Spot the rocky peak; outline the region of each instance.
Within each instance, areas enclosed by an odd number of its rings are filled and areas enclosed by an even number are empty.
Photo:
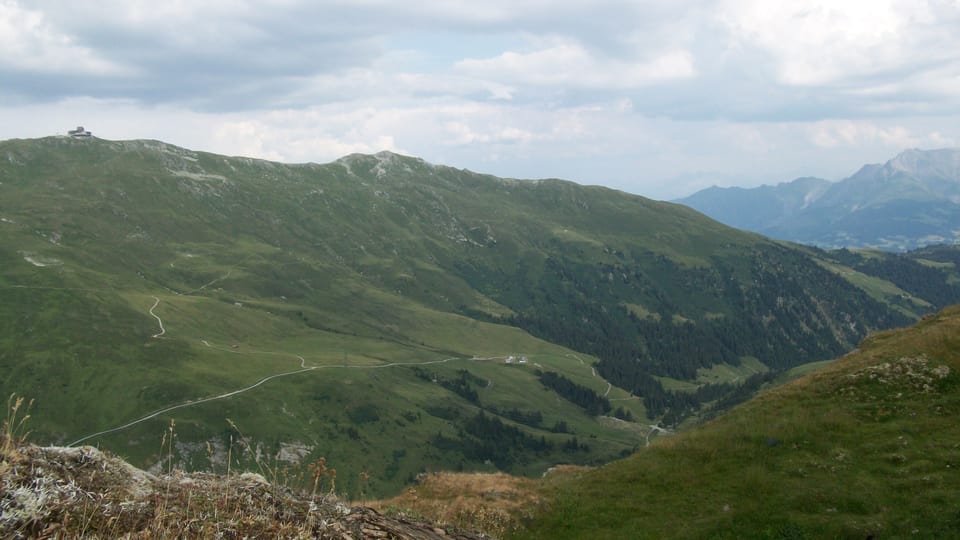
[[[955,182],[960,183],[960,149],[947,149],[925,151],[916,149],[906,150],[886,163],[885,169],[892,172],[899,171],[926,180]]]

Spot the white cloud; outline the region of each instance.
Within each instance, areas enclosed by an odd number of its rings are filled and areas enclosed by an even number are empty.
[[[228,152],[224,149],[240,149],[239,155],[243,155],[285,162],[327,162],[352,153],[371,153],[387,150],[403,153],[391,132],[396,123],[397,112],[380,110],[369,106],[355,108],[323,107],[295,110],[265,111],[239,119],[214,122],[215,130],[212,139],[207,142],[214,151]]]
[[[263,126],[258,122],[247,120],[241,121],[224,121],[213,133],[213,146],[220,146],[231,149],[231,154],[253,157],[278,161],[283,161],[285,156],[279,152],[267,148],[271,134],[267,133]]]
[[[737,47],[756,47],[770,56],[778,79],[788,85],[811,86],[837,83],[857,77],[868,76],[901,69],[924,69],[923,58],[937,60],[945,53],[955,59],[960,37],[950,25],[957,21],[960,4],[955,2],[890,0],[809,0],[802,2],[772,2],[764,0],[725,0],[717,15],[729,31],[733,42]],[[920,48],[933,36],[953,46],[953,50],[944,50]]]
[[[53,74],[71,74],[112,75],[128,73],[132,70],[103,58],[94,50],[77,44],[72,37],[59,31],[51,24],[43,12],[23,8],[15,1],[5,0],[0,3],[0,66],[33,72]]]
[[[936,131],[920,132],[902,125],[879,125],[872,121],[860,120],[830,120],[813,123],[808,126],[809,138],[815,145],[825,148],[856,147],[872,145],[880,145],[888,148],[892,151],[909,148],[934,148],[955,145],[957,140]]]
[[[540,86],[559,86],[563,88],[591,88],[608,90],[640,87],[665,81],[689,78],[695,75],[694,59],[689,52],[680,50],[667,52],[638,62],[629,62],[598,56],[577,43],[562,43],[546,48],[524,53],[509,51],[489,59],[465,59],[456,64],[456,69],[473,77],[488,79],[511,85],[528,84]]]
[[[761,0],[729,0],[723,4],[720,18],[729,27],[733,37],[748,46],[756,46],[769,53],[777,63],[776,69],[780,80],[788,84],[805,85],[825,84],[850,73],[862,73],[887,67],[898,61],[900,34],[904,21],[895,10],[895,2],[891,0],[851,0],[840,2],[821,0],[802,2],[772,2]]]

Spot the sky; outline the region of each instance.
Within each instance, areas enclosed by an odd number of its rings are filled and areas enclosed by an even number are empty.
[[[388,150],[451,166],[513,178],[559,178],[610,187],[658,199],[682,197],[708,186],[775,184],[805,175],[841,180],[864,164],[883,162],[905,149],[960,147],[960,0],[480,0],[189,0],[97,0],[0,0],[0,139],[49,136],[82,125],[104,139],[158,139],[191,149],[289,162],[328,162],[350,153]]]

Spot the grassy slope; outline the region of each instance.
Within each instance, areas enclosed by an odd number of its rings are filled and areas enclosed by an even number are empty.
[[[723,226],[683,207],[562,181],[516,182],[433,165],[396,155],[352,156],[327,165],[286,165],[193,152],[154,141],[117,142],[52,138],[0,143],[0,365],[7,374],[1,390],[39,397],[33,421],[38,438],[62,443],[136,419],[150,411],[243,388],[269,376],[298,370],[301,364],[320,368],[275,379],[241,396],[179,409],[118,433],[86,440],[120,452],[139,465],[157,463],[159,439],[170,417],[178,419],[182,459],[205,467],[204,442],[229,443],[228,416],[272,454],[280,444],[301,443],[348,471],[342,485],[348,490],[358,471],[366,468],[382,493],[394,490],[425,468],[492,468],[438,451],[424,442],[435,435],[453,436],[477,406],[400,366],[365,371],[357,367],[458,359],[429,368],[441,380],[464,368],[489,384],[476,388],[482,404],[544,413],[544,427],[564,419],[592,450],[574,455],[559,452],[519,458],[511,472],[536,473],[555,461],[595,462],[619,455],[644,441],[643,431],[597,421],[537,383],[534,363],[619,400],[631,395],[592,374],[594,358],[536,339],[516,328],[468,318],[471,314],[506,316],[568,301],[589,301],[608,310],[624,300],[698,324],[733,314],[733,304],[716,291],[724,282],[711,266],[720,260],[745,291],[759,289],[750,301],[777,293],[754,278],[786,277],[798,260],[778,261],[790,249]],[[809,326],[837,336],[837,347],[851,340],[830,295],[811,299],[817,313],[797,311]],[[469,358],[527,353],[531,364],[508,367],[497,361],[471,362]],[[527,432],[560,445],[569,436],[523,426]],[[645,410],[637,399],[614,402],[643,419]],[[155,316],[162,317],[167,331],[159,340]],[[563,263],[559,279],[550,262]],[[701,279],[715,289],[703,295]]]
[[[608,459],[637,445],[636,433],[605,427],[538,385],[534,362],[604,393],[609,386],[590,372],[593,359],[538,340],[517,329],[485,323],[435,309],[461,304],[498,315],[510,312],[426,262],[449,256],[440,251],[425,252],[421,242],[449,232],[430,215],[409,217],[424,202],[416,198],[367,220],[352,220],[357,208],[378,200],[374,189],[355,190],[356,177],[344,178],[344,166],[279,168],[269,163],[196,154],[155,142],[119,143],[50,139],[6,143],[9,168],[4,170],[2,274],[5,327],[0,357],[8,373],[3,389],[40,397],[33,414],[36,436],[61,443],[138,418],[149,411],[245,387],[267,376],[297,370],[301,357],[318,370],[282,378],[235,398],[177,410],[123,431],[91,439],[146,466],[159,460],[158,443],[168,418],[177,418],[183,458],[207,468],[202,441],[226,442],[228,416],[273,452],[279,442],[303,442],[351,474],[340,483],[347,490],[359,469],[372,472],[374,490],[393,490],[422,469],[463,467],[461,457],[440,455],[423,442],[438,431],[453,435],[451,422],[425,413],[427,407],[451,409],[466,418],[478,409],[449,391],[416,378],[408,367],[365,372],[356,367],[459,359],[430,369],[433,374],[452,378],[463,367],[489,382],[480,392],[484,405],[543,412],[545,427],[563,418],[581,438],[592,439],[592,452],[581,456],[549,455],[517,465],[513,472],[536,473],[560,459]],[[470,362],[471,356],[530,355],[528,366],[504,367],[502,361]],[[158,323],[148,311],[158,297],[155,313],[165,321],[166,335],[155,340]],[[528,430],[560,445],[570,435]],[[281,194],[253,184],[266,178],[277,182]],[[643,406],[636,400],[621,404],[643,418]],[[361,406],[373,414],[370,422],[351,413]],[[380,240],[380,245],[357,246],[356,240]],[[628,397],[627,392],[613,388],[609,397]],[[353,167],[371,166],[352,159]]]
[[[539,538],[582,537],[585,530],[594,538],[822,538],[829,537],[940,538],[955,535],[960,523],[956,496],[960,489],[960,427],[955,420],[960,408],[960,308],[954,306],[912,328],[879,333],[864,341],[859,351],[801,379],[766,392],[720,418],[694,430],[659,442],[631,457],[596,470],[557,479],[550,484],[551,510],[537,518],[524,536]],[[914,365],[913,373],[931,373],[932,367],[947,366],[951,373],[924,391],[921,379],[894,372],[900,358],[923,357],[930,361],[926,369]],[[887,382],[869,378],[873,370]]]

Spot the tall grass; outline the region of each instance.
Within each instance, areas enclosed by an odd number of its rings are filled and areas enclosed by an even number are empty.
[[[15,451],[27,438],[29,434],[25,427],[25,425],[30,416],[28,412],[34,403],[32,399],[24,406],[25,398],[14,393],[9,396],[7,403],[6,416],[0,429],[0,451],[5,459]]]
[[[249,442],[236,427],[241,448],[238,454],[249,455],[260,468],[262,475],[235,474],[189,473],[180,470],[176,457],[176,423],[172,419],[161,437],[162,474],[157,477],[133,470],[119,459],[88,447],[74,448],[38,447],[28,444],[26,427],[32,403],[14,394],[9,398],[0,436],[0,538],[58,537],[63,538],[296,538],[360,536],[360,522],[340,522],[347,511],[334,495],[336,474],[323,457],[306,467],[312,474],[313,489],[298,488],[302,477],[264,460],[251,451]]]

